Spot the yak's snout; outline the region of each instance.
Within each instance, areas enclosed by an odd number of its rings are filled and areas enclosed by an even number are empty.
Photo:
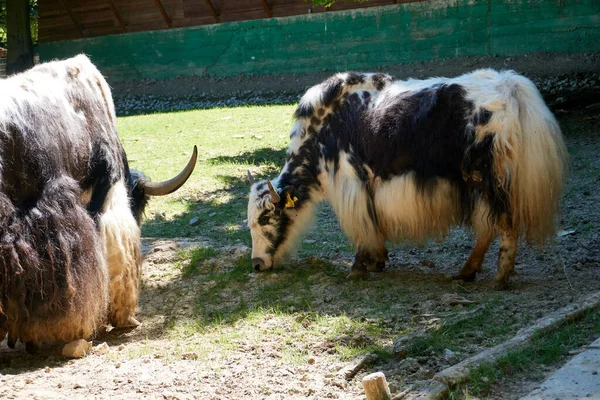
[[[251,262],[253,267],[255,271],[259,272],[267,269],[267,267],[263,259],[258,257],[256,258],[252,258]]]

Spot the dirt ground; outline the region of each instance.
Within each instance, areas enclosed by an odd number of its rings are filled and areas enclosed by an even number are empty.
[[[458,229],[442,242],[432,242],[425,246],[398,245],[391,247],[389,267],[385,272],[371,275],[363,282],[349,282],[342,278],[351,266],[352,253],[343,249],[345,244],[327,242],[325,232],[340,230],[330,209],[326,207],[319,212],[316,227],[308,233],[306,242],[317,251],[301,250],[291,264],[269,273],[248,273],[248,279],[226,288],[220,296],[203,301],[202,295],[218,287],[218,280],[205,279],[203,272],[227,272],[237,260],[249,257],[249,249],[243,246],[216,249],[218,256],[206,271],[200,266],[197,274],[184,276],[178,266],[180,250],[201,244],[215,246],[212,238],[144,240],[143,286],[138,313],[142,326],[128,332],[111,331],[94,339],[94,346],[106,341],[109,347],[107,354],[96,352],[76,361],[60,357],[61,346],[43,348],[37,355],[27,355],[23,345],[9,351],[4,340],[0,345],[0,399],[50,399],[81,398],[110,399],[150,398],[155,399],[364,399],[360,379],[369,372],[382,371],[400,392],[410,385],[425,382],[438,371],[512,336],[519,329],[550,312],[600,290],[600,193],[597,189],[600,178],[600,120],[592,108],[584,113],[559,114],[561,123],[568,127],[567,138],[572,163],[571,178],[564,198],[560,233],[553,245],[541,251],[521,246],[510,290],[499,292],[493,288],[497,242],[489,251],[482,273],[473,284],[449,280],[465,261],[473,245],[473,239],[468,232]],[[391,349],[393,339],[410,329],[424,328],[435,319],[453,318],[468,309],[450,304],[448,298],[460,296],[486,306],[491,314],[481,320],[499,331],[493,336],[487,336],[488,325],[467,332],[454,344],[451,356],[427,349],[407,358],[394,356],[376,361],[348,380],[340,373],[350,362],[336,353],[336,341],[368,345],[377,339],[368,333],[351,331],[335,340],[287,342],[271,332],[286,332],[311,323],[306,314],[290,306],[286,311],[287,319],[265,318],[258,323],[259,332],[246,333],[240,321],[227,321],[216,325],[229,339],[211,336],[210,332],[173,334],[169,329],[176,321],[197,319],[196,307],[226,311],[240,301],[247,301],[249,309],[260,294],[258,290],[271,282],[284,282],[309,263],[310,312],[334,316],[345,315],[357,321],[379,321],[385,334],[384,347]],[[495,65],[542,74],[565,73],[569,70],[584,73],[600,71],[598,55],[557,56],[554,63],[542,63],[538,56],[522,57],[523,64],[516,65],[506,58],[498,59]],[[440,62],[438,70],[431,63],[399,67],[391,72],[399,76],[450,75],[490,64],[494,57]],[[490,398],[515,399],[531,390],[553,368],[545,368],[534,376],[525,375],[503,381],[493,389]],[[264,90],[295,90],[322,78],[304,76],[288,88],[285,79],[256,80],[252,77],[225,80],[232,90],[260,88]],[[114,90],[150,91],[165,90],[171,92],[207,83],[198,77],[169,83],[135,83],[128,87],[116,85]],[[221,86],[224,81],[207,78],[211,91],[228,91]],[[304,355],[296,360],[286,357],[291,347]],[[327,261],[330,267],[320,269],[319,260]],[[290,318],[301,325],[289,325]]]
[[[146,80],[111,83],[114,97],[118,98],[130,95],[178,98],[191,98],[200,97],[208,99],[222,99],[234,97],[241,99],[259,95],[263,98],[277,98],[283,94],[297,95],[339,71],[324,70],[311,74],[245,75],[232,77],[200,76],[181,77],[160,81]],[[434,76],[456,76],[479,68],[510,69],[523,74],[536,81],[549,77],[555,78],[585,74],[600,74],[600,53],[533,53],[524,55],[507,57],[493,56],[476,56],[373,68],[388,73],[398,79],[418,78],[423,79]],[[550,103],[555,99],[545,99]],[[551,88],[545,91],[551,92]]]

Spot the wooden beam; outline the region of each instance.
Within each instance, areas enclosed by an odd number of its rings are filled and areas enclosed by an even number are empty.
[[[68,14],[73,23],[75,24],[79,32],[80,36],[81,37],[85,37],[82,26],[77,22],[69,6],[67,5],[65,0],[59,0],[61,4]]]
[[[266,0],[261,0],[262,3],[268,16],[271,18],[273,17],[273,14]]]
[[[155,0],[155,3],[156,5],[159,9],[162,15],[164,20],[168,27],[169,28],[173,27],[172,26],[172,22],[165,10],[160,0]]]
[[[113,0],[109,0],[109,3],[113,13],[117,19],[121,27],[123,32],[127,32],[127,28],[125,23],[121,16],[120,15],[115,5]]]
[[[219,15],[216,12],[211,2],[211,0],[205,0],[205,2],[207,6],[211,12],[216,22],[219,23],[220,21]]]

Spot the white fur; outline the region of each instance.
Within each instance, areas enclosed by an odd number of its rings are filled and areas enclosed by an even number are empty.
[[[124,181],[118,181],[108,192],[99,226],[100,239],[104,247],[110,279],[110,296],[109,317],[112,324],[118,327],[124,327],[138,324],[134,316],[138,298],[141,267],[140,230],[129,208],[129,199]]]
[[[375,91],[370,75],[363,85],[343,86],[339,97],[348,92],[367,90],[371,95],[371,107],[378,107],[391,98],[421,90],[437,84],[458,84],[465,88],[467,99],[474,103],[475,113],[484,109],[493,112],[490,122],[476,132],[476,140],[480,140],[491,134],[495,135],[493,149],[495,162],[494,171],[498,179],[497,185],[502,186],[511,197],[512,225],[528,238],[541,243],[554,233],[554,223],[567,166],[567,153],[558,124],[531,81],[511,71],[479,70],[453,79],[441,78],[401,81],[385,86],[381,92]],[[432,193],[424,195],[417,187],[412,172],[384,182],[373,176],[369,182],[361,182],[348,160],[348,155],[341,152],[337,173],[321,159],[320,193],[313,193],[307,212],[321,199],[329,199],[345,232],[357,247],[378,248],[386,240],[422,240],[431,236],[439,238],[447,233],[449,228],[461,222],[459,192],[447,181],[439,179]],[[248,209],[249,223],[253,238],[253,256],[266,254],[265,241],[261,240],[261,228],[254,220],[264,205],[252,190]],[[488,237],[499,228],[490,220],[489,207],[481,200],[475,207],[471,219],[475,232]],[[305,143],[312,115],[298,120],[292,130],[292,138],[288,152],[293,157]],[[322,105],[322,85],[309,89],[300,102],[308,103],[317,111]],[[369,193],[367,185],[373,189],[378,226],[374,224],[368,213],[367,200]],[[294,232],[302,232],[307,226],[298,226],[311,219],[304,214],[293,223]],[[286,254],[296,244],[293,239],[284,244]],[[325,115],[333,111],[327,108]]]

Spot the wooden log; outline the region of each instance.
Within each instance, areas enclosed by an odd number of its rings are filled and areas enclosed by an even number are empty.
[[[467,379],[470,370],[475,368],[483,363],[491,363],[503,356],[509,351],[522,347],[531,341],[534,335],[550,331],[562,325],[567,322],[580,318],[587,312],[594,309],[600,308],[600,291],[582,301],[567,306],[553,312],[547,316],[538,320],[535,324],[519,331],[516,336],[506,342],[484,351],[438,373],[433,378],[450,386],[463,382]]]
[[[391,396],[387,382],[385,376],[382,372],[378,372],[367,375],[362,381],[366,396],[367,400],[391,400]]]

